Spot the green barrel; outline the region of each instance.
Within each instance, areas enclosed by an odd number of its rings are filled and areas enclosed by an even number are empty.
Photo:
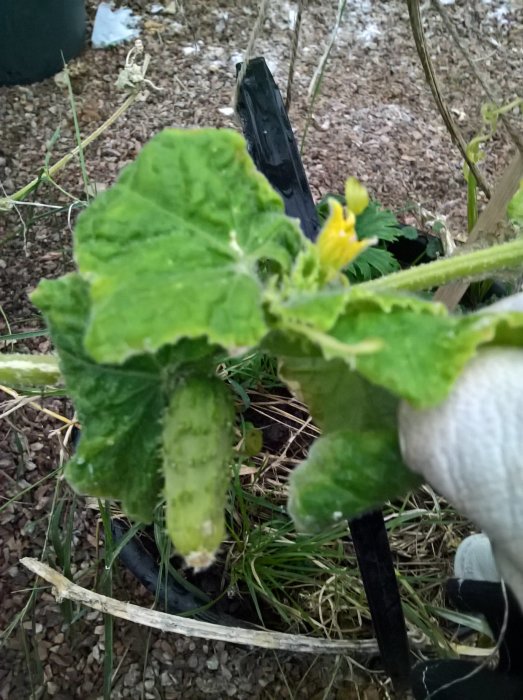
[[[0,0],[0,85],[26,84],[40,81],[53,75],[62,69],[64,59],[67,61],[76,56],[83,50],[85,42],[86,26],[85,0]]]

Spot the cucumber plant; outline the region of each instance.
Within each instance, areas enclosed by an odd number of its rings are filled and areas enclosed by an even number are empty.
[[[304,237],[297,222],[284,214],[282,201],[254,166],[241,135],[228,130],[165,130],[151,140],[110,190],[99,195],[79,217],[73,237],[76,271],[55,280],[42,280],[30,298],[47,320],[57,357],[1,356],[0,381],[21,386],[47,384],[60,374],[83,427],[77,451],[66,466],[66,477],[78,493],[119,500],[128,516],[147,522],[162,499],[166,502],[168,531],[178,552],[197,568],[210,564],[223,536],[223,517],[232,451],[233,400],[228,385],[215,374],[219,361],[259,349],[277,358],[281,379],[304,400],[322,432],[304,463],[297,467],[290,481],[289,510],[299,528],[312,531],[356,515],[418,485],[420,477],[403,466],[398,439],[396,410],[401,399],[422,410],[443,401],[469,360],[483,347],[523,344],[523,312],[451,316],[443,306],[410,294],[460,277],[487,274],[495,269],[516,267],[523,262],[523,241],[517,239],[488,250],[480,250],[351,285],[343,272],[355,257],[376,241],[371,237],[357,238],[358,222],[370,221],[366,191],[349,179],[344,203],[330,199],[325,223],[315,245]]]

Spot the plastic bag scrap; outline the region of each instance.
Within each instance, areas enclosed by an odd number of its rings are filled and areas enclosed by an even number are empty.
[[[133,14],[131,10],[123,7],[117,9],[113,9],[113,2],[101,2],[98,7],[94,22],[92,37],[92,44],[94,48],[103,48],[130,40],[134,39],[139,36],[140,31],[138,25],[140,21],[140,17]]]

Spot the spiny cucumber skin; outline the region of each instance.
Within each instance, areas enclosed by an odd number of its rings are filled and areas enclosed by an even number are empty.
[[[204,568],[214,562],[214,554],[225,537],[224,516],[226,493],[229,480],[228,469],[232,455],[234,407],[226,386],[219,379],[199,376],[190,376],[177,387],[166,412],[163,433],[163,464],[165,480],[166,512],[167,529],[178,553],[186,559],[187,564],[196,568]]]

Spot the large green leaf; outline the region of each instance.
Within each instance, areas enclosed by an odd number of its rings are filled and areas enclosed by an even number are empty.
[[[414,313],[407,309],[398,308],[385,315],[379,310],[348,314],[339,320],[332,332],[333,336],[344,343],[351,344],[362,338],[379,338],[383,343],[382,349],[371,355],[357,357],[356,364],[358,371],[369,380],[410,401],[419,406],[431,405],[442,400],[469,359],[474,355],[478,342],[485,338],[485,327],[468,323],[462,324],[455,318]]]
[[[369,391],[368,382],[410,402],[415,406],[424,407],[436,404],[445,398],[467,362],[474,356],[481,345],[510,345],[523,346],[523,312],[469,314],[465,316],[449,315],[444,306],[412,295],[399,293],[377,293],[355,286],[350,288],[330,289],[316,293],[297,293],[283,300],[271,299],[271,311],[278,319],[275,325],[278,330],[269,334],[264,341],[265,347],[282,359],[282,375],[285,380],[300,385],[300,393],[313,412],[313,397],[319,395],[320,387],[314,376],[321,376],[321,370],[307,371],[305,375],[295,359],[307,366],[307,358],[326,368],[318,359],[343,361],[349,369],[356,370],[361,376],[358,380],[349,373],[344,378],[340,364],[336,365],[340,384],[347,381],[346,391],[362,398],[360,391]],[[338,383],[325,377],[334,391]],[[382,401],[377,394],[369,405]],[[346,417],[355,420],[349,410]],[[301,377],[294,376],[297,370]]]
[[[310,532],[318,531],[332,525],[339,520],[352,518],[381,505],[387,500],[401,496],[420,484],[420,478],[411,472],[403,465],[397,440],[396,431],[378,430],[362,432],[346,429],[325,434],[314,443],[307,459],[291,474],[288,504],[288,510],[298,529]]]
[[[208,336],[209,341],[230,349],[255,345],[267,330],[261,304],[262,284],[259,261],[270,261],[285,272],[305,240],[296,222],[285,216],[282,201],[255,167],[247,152],[243,138],[233,131],[206,129],[192,131],[171,129],[160,133],[145,146],[134,163],[125,169],[114,187],[98,197],[79,219],[75,233],[75,256],[80,273],[90,284],[91,313],[84,343],[89,354],[99,362],[121,363],[133,355],[153,352],[184,337]]]
[[[295,395],[306,404],[316,424],[324,431],[332,432],[336,430],[349,428],[354,431],[359,431],[396,428],[396,410],[398,399],[387,391],[369,382],[360,374],[352,370],[343,360],[337,359],[328,361],[323,358],[320,351],[311,344],[297,343],[293,346],[287,341],[284,356],[280,356],[279,375]]]
[[[523,313],[472,314],[465,316],[450,316],[443,305],[421,299],[412,295],[397,293],[375,293],[355,286],[348,290],[316,295],[300,295],[280,303],[273,303],[271,310],[279,317],[278,332],[271,333],[265,340],[266,346],[279,357],[322,357],[326,360],[343,360],[349,368],[357,370],[366,380],[419,407],[433,405],[444,399],[466,364],[475,354],[480,344],[523,345]],[[351,379],[351,387],[356,380]]]
[[[523,313],[506,311],[502,312],[493,312],[489,315],[488,306],[475,313],[474,316],[488,317],[489,329],[490,332],[485,344],[491,346],[504,346],[523,347]]]
[[[523,314],[471,314],[467,316],[452,316],[439,311],[436,304],[421,301],[413,305],[389,304],[387,313],[383,313],[385,308],[380,298],[361,305],[348,305],[344,315],[340,316],[330,333],[338,342],[351,346],[371,337],[382,343],[376,352],[356,355],[354,362],[356,369],[370,381],[409,401],[418,408],[437,404],[446,397],[455,381],[467,363],[476,353],[479,346],[487,344],[522,344]],[[332,347],[328,354],[332,357]]]
[[[121,499],[125,513],[142,521],[150,521],[155,506],[159,500],[161,487],[161,417],[166,401],[162,390],[161,365],[157,357],[133,358],[121,366],[98,365],[87,355],[83,347],[84,331],[89,313],[87,285],[77,274],[70,274],[58,280],[42,281],[32,296],[32,300],[43,312],[49,325],[53,341],[60,358],[60,367],[83,429],[76,453],[66,466],[66,476],[76,491],[87,495]]]
[[[294,292],[285,299],[281,299],[276,296],[270,299],[270,311],[281,320],[283,327],[292,327],[296,324],[303,324],[321,331],[328,331],[334,324],[345,308],[347,302],[348,288],[328,288],[308,292],[304,291]]]

